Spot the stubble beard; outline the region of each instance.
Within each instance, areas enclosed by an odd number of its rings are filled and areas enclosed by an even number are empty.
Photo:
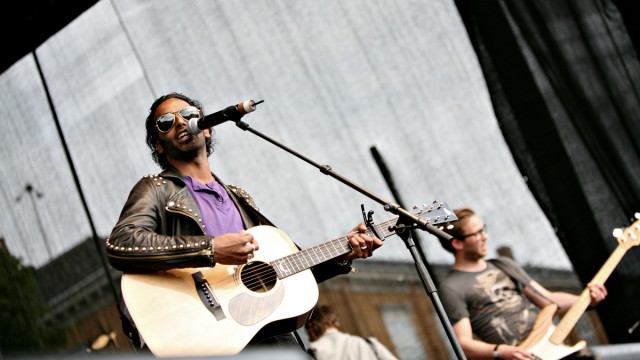
[[[192,136],[192,140],[187,143],[177,143],[172,140],[170,141],[160,141],[166,152],[167,159],[173,159],[180,162],[190,162],[197,158],[200,155],[201,151],[205,151],[205,138],[200,134]]]
[[[475,250],[477,251],[469,252],[465,252],[464,255],[465,259],[472,262],[475,262],[479,260],[484,258],[487,254],[486,254],[482,251],[479,249]]]

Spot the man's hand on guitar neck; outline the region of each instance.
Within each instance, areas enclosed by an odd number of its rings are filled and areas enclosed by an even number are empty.
[[[536,293],[529,291],[525,287],[525,292],[531,301],[535,303],[538,307],[542,308],[550,302],[554,303],[558,305],[558,315],[562,316],[567,313],[571,307],[579,301],[579,300],[585,302],[587,299],[580,300],[580,296],[570,293],[559,291],[551,292],[543,287],[535,281],[532,281],[529,285],[543,296],[536,295]],[[589,308],[593,308],[605,299],[608,294],[606,287],[602,284],[596,283],[589,283],[586,288],[589,292],[590,299]]]
[[[365,224],[361,223],[352,230],[347,236],[352,248],[352,251],[338,258],[340,260],[352,260],[358,258],[366,258],[372,256],[374,250],[382,246],[383,242],[378,238],[367,233],[367,228]]]
[[[606,298],[608,294],[608,292],[604,284],[590,283],[586,286],[589,289],[591,300],[589,308],[593,308],[596,306]]]

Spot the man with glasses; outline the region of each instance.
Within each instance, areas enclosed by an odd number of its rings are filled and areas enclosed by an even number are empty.
[[[454,238],[450,241],[441,239],[442,246],[456,257],[451,271],[440,284],[439,291],[446,312],[465,355],[470,358],[499,359],[535,359],[534,354],[517,347],[528,337],[541,308],[550,303],[559,305],[558,315],[562,316],[578,300],[578,296],[564,292],[551,292],[532,279],[520,266],[507,257],[485,260],[488,253],[487,243],[488,237],[487,226],[473,210],[468,208],[454,209],[458,219],[450,229],[444,229]],[[606,297],[607,292],[604,286],[589,284],[592,308]],[[583,354],[575,353],[575,357],[584,358]]]
[[[200,119],[203,115],[203,109],[198,101],[178,93],[170,93],[155,100],[146,119],[146,142],[151,151],[153,160],[163,169],[162,173],[144,177],[133,187],[123,208],[119,219],[105,245],[108,258],[113,267],[126,273],[146,273],[164,270],[191,268],[211,268],[217,264],[230,265],[248,265],[257,250],[269,246],[245,230],[258,225],[274,225],[260,213],[251,196],[241,188],[225,184],[211,171],[208,158],[213,152],[212,129],[206,129],[194,135],[187,133],[187,124],[190,119]],[[335,276],[351,272],[351,259],[369,257],[383,242],[376,237],[368,235],[365,224],[359,224],[346,236],[345,252],[336,253],[336,257],[321,263],[311,268],[315,281],[320,282]],[[137,347],[145,341],[139,337],[126,305],[123,302],[123,327]],[[286,346],[298,344],[297,334],[287,332],[283,335],[254,340],[263,344],[280,344]],[[230,318],[228,313],[216,313],[216,319]],[[175,318],[181,317],[180,308],[176,303]],[[217,283],[211,282],[212,291],[215,297]],[[210,297],[209,291],[205,289],[202,295]]]

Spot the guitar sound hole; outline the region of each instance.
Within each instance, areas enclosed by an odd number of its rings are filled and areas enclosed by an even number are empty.
[[[261,262],[253,262],[244,266],[241,273],[241,281],[249,290],[256,292],[266,292],[272,289],[276,285],[277,277],[275,270],[268,264]]]

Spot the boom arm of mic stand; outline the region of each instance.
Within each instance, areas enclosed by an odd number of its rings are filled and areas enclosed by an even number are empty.
[[[238,119],[234,120],[237,126],[243,130],[248,131],[261,138],[284,150],[317,168],[324,174],[332,177],[383,205],[385,210],[393,213],[399,216],[398,223],[407,226],[414,226],[430,233],[437,237],[447,240],[451,240],[451,236],[402,208],[397,204],[388,201],[368,191],[332,170],[329,165],[321,165],[286,146],[253,129],[246,123]],[[440,301],[435,288],[424,265],[420,260],[420,257],[415,254],[415,246],[411,245],[409,234],[406,230],[403,234],[398,233],[405,241],[414,258],[419,273],[424,285],[432,300],[435,309],[439,316],[444,329],[456,354],[458,359],[464,360],[466,358],[457,339]]]
[[[337,173],[328,165],[321,165],[288,147],[257,131],[252,128],[246,123],[240,120],[235,121],[237,127],[243,130],[248,131],[261,138],[275,145],[306,162],[320,170],[321,173],[328,175],[374,200],[383,206],[385,210],[400,216],[400,218],[409,219],[416,227],[426,231],[441,239],[449,240],[453,239],[450,235],[430,224],[424,220],[414,215],[410,212],[402,208],[397,204],[390,202],[382,198],[359,186],[348,179]]]

